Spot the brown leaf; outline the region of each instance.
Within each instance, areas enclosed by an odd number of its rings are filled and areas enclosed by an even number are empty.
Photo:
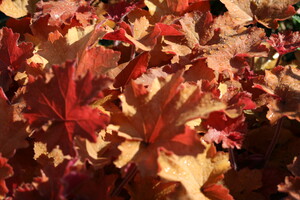
[[[260,77],[256,79],[254,87],[258,88],[263,90],[274,97],[267,105],[269,109],[267,117],[273,125],[279,118],[285,116],[290,119],[294,119],[300,122],[300,70],[295,67],[289,66],[279,66],[270,71],[265,69],[265,77]]]
[[[262,187],[262,171],[257,169],[253,169],[243,168],[242,170],[236,171],[232,169],[230,170],[225,174],[224,183],[226,186],[230,191],[231,195],[236,199],[252,200],[255,199],[260,200],[262,200],[266,199],[262,195],[255,191],[256,190]]]
[[[199,46],[198,50],[201,56],[199,57],[205,57],[209,68],[221,73],[227,73],[231,77],[242,67],[240,63],[235,63],[235,57],[266,57],[268,54],[268,49],[263,45],[261,43],[265,36],[265,33],[263,29],[258,28],[250,28],[243,32],[234,36],[225,38],[222,43],[211,45],[203,46]]]
[[[272,28],[276,29],[278,26],[277,21],[281,21],[286,19],[290,17],[295,14],[295,8],[291,5],[300,1],[296,0],[271,0],[273,1],[267,0],[256,1],[250,0],[221,0],[225,5],[232,18],[234,18],[239,24],[246,25],[257,21],[259,22],[268,28]]]

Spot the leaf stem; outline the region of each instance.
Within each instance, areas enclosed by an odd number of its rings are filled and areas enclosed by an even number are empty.
[[[275,132],[271,141],[270,145],[269,145],[264,157],[264,165],[266,165],[269,160],[274,149],[278,141],[280,136],[280,132],[282,125],[283,121],[283,117],[279,119],[276,125],[276,127]]]
[[[279,64],[281,60],[282,56],[283,55],[279,55],[279,56],[274,67],[277,67]]]
[[[231,148],[229,148],[229,157],[232,167],[235,171],[238,169],[235,157],[234,152],[235,151]]]

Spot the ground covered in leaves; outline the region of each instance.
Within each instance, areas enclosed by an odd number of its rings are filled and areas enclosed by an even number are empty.
[[[162,0],[106,1],[61,0],[55,1],[19,0],[0,0],[1,21],[0,38],[0,199],[11,200],[102,200],[106,199],[159,200],[169,199],[214,200],[252,200],[277,199],[300,200],[300,50],[300,13],[298,0],[214,0]]]

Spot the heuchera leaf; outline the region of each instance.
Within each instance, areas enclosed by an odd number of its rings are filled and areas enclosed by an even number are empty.
[[[33,54],[33,45],[30,43],[22,43],[18,44],[19,34],[13,32],[11,29],[5,27],[1,29],[0,30],[0,87],[3,87],[4,91],[8,89],[11,78],[14,74],[16,70],[20,68],[23,62],[25,62],[27,58],[31,57]]]
[[[87,2],[79,0],[74,1],[64,0],[58,0],[60,1],[40,2],[36,5],[40,11],[35,13],[33,20],[34,21],[36,21],[44,17],[49,16],[48,23],[48,25],[53,26],[62,26],[60,25],[65,24],[67,25],[71,23],[73,18],[75,18],[82,26],[86,26],[91,23],[88,22],[95,17],[95,15],[93,11],[93,7],[90,7]]]
[[[267,114],[267,118],[269,119],[272,124],[276,122],[281,117],[285,116],[291,119],[296,119],[294,120],[300,121],[300,81],[299,77],[300,75],[300,71],[298,68],[290,66],[278,66],[270,71],[265,69],[265,77],[261,76],[256,79],[254,83],[254,87],[261,89],[273,96],[273,100],[267,103],[269,110]]]
[[[9,161],[5,158],[1,156],[1,153],[0,156],[0,198],[3,199],[8,191],[8,188],[6,186],[5,179],[6,179],[13,175],[13,168],[6,162]]]
[[[162,148],[159,149],[159,153],[158,162],[160,169],[158,175],[163,178],[167,180],[174,181],[180,181],[187,193],[187,197],[190,199],[200,199],[207,200],[211,199],[210,197],[220,197],[220,193],[224,193],[222,199],[234,200],[233,199],[226,189],[221,185],[216,186],[215,184],[222,178],[222,174],[226,172],[230,168],[230,164],[228,161],[228,154],[219,152],[217,153],[213,144],[206,144],[203,140],[202,142],[205,146],[204,152],[199,154],[195,157],[191,156],[178,156],[169,152]],[[213,190],[212,187],[220,187],[221,190]],[[212,199],[221,200],[220,198],[213,198]]]
[[[124,93],[121,97],[123,112],[112,116],[112,124],[115,124],[111,128],[118,131],[120,136],[124,137],[127,140],[121,144],[119,148],[122,152],[121,157],[115,162],[119,168],[129,162],[135,162],[142,175],[143,176],[156,173],[157,167],[156,161],[157,157],[157,148],[162,147],[179,155],[194,155],[202,150],[202,146],[199,139],[196,135],[195,131],[186,126],[185,123],[196,118],[207,117],[209,113],[217,110],[221,110],[225,108],[225,104],[212,96],[212,94],[202,92],[199,86],[187,84],[182,84],[182,72],[178,72],[172,76],[170,76],[165,79],[155,79],[152,84],[146,89],[143,85],[138,85],[132,81],[125,89]]]
[[[210,114],[209,118],[205,120],[202,124],[202,125],[208,129],[208,132],[204,135],[204,139],[209,142],[211,142],[222,143],[223,148],[241,148],[243,137],[244,134],[246,130],[245,117],[242,115],[236,118],[232,119],[225,115],[224,113],[220,112],[214,112]]]
[[[148,52],[144,52],[129,62],[127,66],[116,76],[115,80],[114,87],[118,87],[125,86],[132,78],[133,80],[137,78],[145,72],[147,68],[149,59],[150,59],[150,55]]]
[[[201,56],[199,57],[205,57],[209,68],[221,73],[227,73],[231,77],[233,77],[233,74],[237,72],[243,65],[241,67],[240,63],[234,64],[234,58],[238,56],[241,57],[253,57],[257,56],[262,57],[266,57],[268,54],[268,50],[264,45],[260,45],[265,35],[263,29],[257,28],[250,28],[242,33],[231,37],[227,37],[222,43],[211,45],[201,46],[197,47]]]
[[[110,49],[106,49],[106,48],[102,46],[97,47],[85,49],[84,50],[81,56],[78,60],[78,62],[76,72],[77,75],[82,75],[84,74],[88,71],[92,72],[95,76],[97,75],[104,74],[110,69],[117,67],[118,61],[120,59],[121,53]]]
[[[277,52],[281,55],[282,55],[298,50],[296,49],[300,47],[300,32],[285,31],[284,33],[272,34],[267,41],[272,47],[276,49]]]
[[[105,127],[108,122],[109,117],[98,110],[90,107],[87,105],[98,95],[101,90],[105,89],[110,82],[109,78],[94,78],[89,72],[82,78],[74,81],[74,66],[72,62],[67,62],[64,67],[60,66],[52,66],[54,77],[48,82],[43,78],[39,77],[34,81],[27,85],[27,91],[24,97],[27,104],[27,108],[24,115],[33,129],[38,131],[33,135],[39,140],[47,143],[47,147],[50,151],[58,144],[65,154],[74,155],[73,143],[73,139],[75,135],[81,136],[95,142],[97,137],[96,136],[95,131]],[[46,125],[50,123],[45,131],[41,130],[42,126]]]
[[[14,18],[20,18],[25,16],[29,13],[33,13],[35,10],[35,5],[37,1],[38,0],[1,0],[0,3],[0,11],[4,13],[7,16]]]
[[[156,21],[160,21],[161,18],[166,15],[174,14],[181,15],[188,11],[191,11],[196,10],[204,12],[209,10],[210,6],[209,1],[203,0],[161,0],[145,0],[145,3],[147,6],[151,15],[155,18]]]
[[[13,156],[15,150],[19,148],[22,148],[27,147],[27,142],[25,139],[28,135],[28,134],[25,129],[26,127],[25,123],[21,121],[15,121],[14,117],[15,118],[14,114],[15,110],[12,104],[10,106],[8,100],[3,91],[1,87],[0,88],[0,154],[2,154],[2,156],[9,157]]]
[[[252,21],[257,21],[267,27],[277,29],[278,25],[277,21],[281,21],[286,19],[290,17],[295,14],[295,10],[292,4],[296,4],[299,0],[275,0],[271,1],[267,0],[256,1],[248,0],[221,0],[222,3],[224,3],[230,14],[234,18],[241,24],[248,24],[254,22]]]
[[[136,4],[125,2],[127,1],[121,1],[114,4],[110,4],[110,5],[107,12],[111,19],[117,22],[122,20],[128,13],[137,7]]]
[[[149,30],[138,31],[132,30],[134,31],[128,30],[133,33],[127,33],[127,32],[124,28],[128,28],[127,26],[106,34],[103,38],[103,39],[110,40],[116,40],[128,43],[133,45],[139,49],[140,49],[144,51],[149,51],[153,49],[157,42],[157,38],[160,36],[179,36],[183,35],[180,31],[175,28],[179,28],[178,27],[174,25],[169,25],[160,23],[156,23],[154,27],[149,27]],[[142,25],[139,21],[135,21],[138,26]],[[144,18],[144,22],[145,24],[148,20]],[[132,29],[136,29],[135,25]],[[147,26],[147,24],[144,25]],[[124,22],[123,25],[124,27]],[[137,34],[134,33],[139,33]]]

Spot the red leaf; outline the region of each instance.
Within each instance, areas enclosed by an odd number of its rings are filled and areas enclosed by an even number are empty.
[[[18,44],[19,34],[13,32],[11,29],[5,27],[1,29],[0,30],[0,87],[3,87],[4,91],[7,91],[9,87],[13,75],[11,71],[16,70],[20,67],[25,60],[33,55],[33,45],[30,43],[22,43]]]
[[[8,191],[8,188],[6,186],[5,179],[6,179],[13,175],[13,170],[11,166],[6,162],[8,161],[7,159],[2,157],[0,153],[0,198],[3,199],[5,199],[2,197],[6,197],[5,196]]]
[[[76,75],[83,75],[88,71],[90,71],[94,76],[98,75],[103,74],[109,70],[118,66],[118,60],[120,59],[121,53],[117,51],[114,51],[110,49],[108,49],[102,46],[97,46],[99,47],[90,48],[86,48],[83,52],[78,62],[78,65],[76,69]]]
[[[150,58],[150,54],[148,52],[144,52],[129,62],[127,66],[119,73],[115,79],[114,87],[118,87],[125,86],[131,79],[135,79],[142,75],[147,70],[148,62]]]
[[[89,6],[87,2],[79,0],[75,1],[61,0],[58,1],[40,2],[36,5],[40,11],[35,13],[33,20],[33,22],[35,22],[41,18],[48,16],[49,16],[48,23],[47,25],[54,26],[58,26],[58,27],[64,24],[66,25],[71,24],[73,18],[78,20],[83,26],[86,26],[90,24],[89,21],[95,17],[95,15],[93,11],[93,8]]]
[[[183,35],[183,33],[179,31],[174,27],[177,27],[173,24],[174,25],[169,25],[161,23],[156,23],[155,25],[155,29],[156,27],[159,28],[160,32],[160,35],[163,36],[179,36]]]
[[[125,29],[121,28],[120,29],[110,33],[107,33],[103,38],[103,39],[110,40],[116,40],[125,42],[133,45],[134,43],[126,37],[126,33]]]
[[[205,195],[207,197],[211,200],[234,200],[232,196],[229,194],[229,190],[222,185],[214,184],[203,188],[202,187],[202,191]]]
[[[287,54],[287,53],[291,52],[296,51],[296,49],[300,47],[300,32],[285,31],[284,33],[272,34],[267,41],[272,47],[276,49],[277,52],[281,55]]]
[[[245,117],[242,115],[234,119],[232,119],[228,117],[222,112],[215,112],[211,113],[208,119],[201,124],[208,129],[208,132],[204,135],[204,139],[209,142],[213,142],[220,143],[222,142],[222,146],[225,148],[241,148],[241,146],[243,138],[243,134],[246,130]]]
[[[113,4],[112,3],[108,9],[108,13],[111,19],[117,22],[117,21],[121,21],[129,12],[136,8],[136,4],[129,3],[125,1],[123,1]]]
[[[19,34],[13,32],[11,29],[4,27],[4,28],[0,30],[0,71],[7,69],[10,65],[13,70],[17,70],[20,66],[25,60],[33,55],[32,50],[33,52],[33,47],[32,43],[22,43],[18,44]]]
[[[26,93],[24,97],[27,104],[27,108],[24,114],[25,118],[27,118],[32,128],[39,130],[50,121],[50,124],[47,130],[43,132],[37,132],[33,135],[40,140],[46,142],[49,150],[53,149],[58,144],[65,154],[74,155],[73,142],[73,138],[76,134],[95,142],[96,139],[95,131],[106,126],[109,119],[109,117],[98,110],[90,108],[88,105],[98,94],[102,89],[106,88],[110,80],[102,77],[98,78],[93,78],[91,74],[87,72],[86,76],[78,80],[74,80],[74,67],[72,62],[66,62],[65,67],[57,66],[52,67],[54,77],[48,82],[43,78],[39,77],[33,82],[28,84]]]

